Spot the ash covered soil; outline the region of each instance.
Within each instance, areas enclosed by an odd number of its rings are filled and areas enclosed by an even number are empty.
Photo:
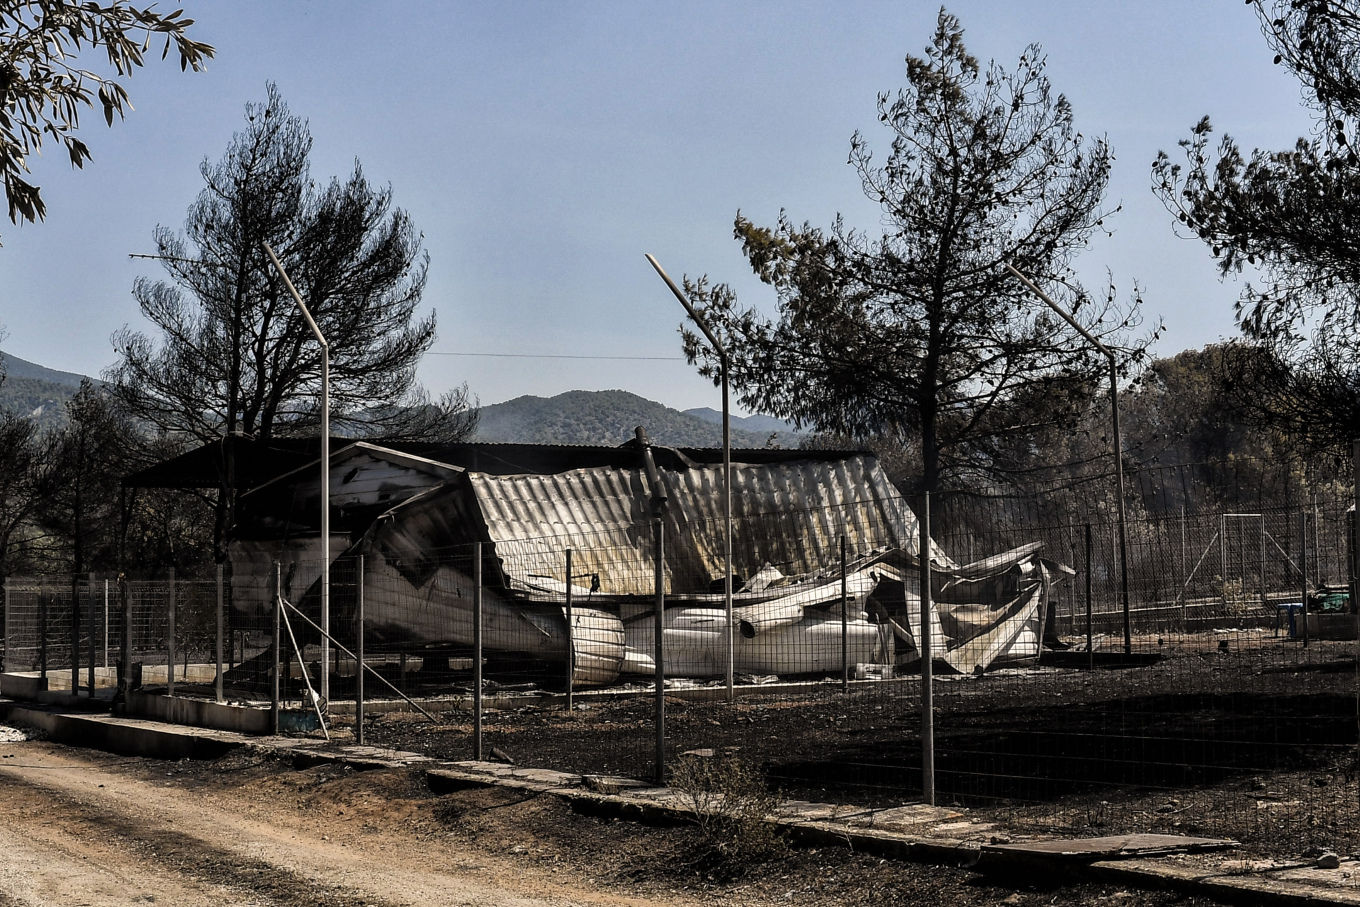
[[[1276,856],[1360,852],[1360,814],[1356,767],[1358,679],[1353,643],[1315,641],[1309,646],[1262,631],[1136,638],[1134,664],[1103,652],[1095,670],[1084,669],[1085,655],[1067,655],[1065,665],[995,671],[980,677],[936,678],[935,709],[937,803],[965,808],[974,821],[996,823],[1005,834],[1079,836],[1148,832],[1235,838],[1247,852]],[[666,696],[666,747],[668,767],[687,752],[736,757],[762,770],[772,788],[789,798],[876,808],[920,801],[920,678],[853,686],[848,696],[833,682],[765,695],[744,689],[734,703]],[[647,779],[655,778],[655,695],[642,691],[626,697],[579,695],[571,712],[550,696],[498,697],[484,714],[484,754],[526,766]],[[393,712],[369,717],[366,743],[453,760],[472,759],[472,715],[447,703],[432,722],[417,714]]]
[[[417,904],[624,905],[814,905],[931,903],[956,905],[1035,904],[1199,905],[1211,902],[1166,892],[1130,891],[1108,886],[999,882],[958,869],[884,861],[838,848],[798,849],[715,876],[698,832],[690,826],[659,828],[577,814],[560,798],[499,789],[483,789],[436,796],[416,769],[355,770],[331,766],[300,770],[266,752],[241,750],[213,762],[168,762],[120,757],[33,741],[0,744],[0,842],[7,856],[0,868],[0,906],[79,902],[96,907],[126,903],[323,905],[386,907]]]

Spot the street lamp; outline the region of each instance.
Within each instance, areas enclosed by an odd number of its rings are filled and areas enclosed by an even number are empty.
[[[720,363],[722,403],[723,479],[725,542],[725,576],[724,581],[726,628],[726,684],[728,701],[734,698],[734,665],[732,543],[731,468],[729,384],[729,359],[726,350],[682,292],[666,273],[654,256],[646,254],[647,259],[682,305],[690,317],[699,328],[719,357]]]
[[[329,704],[330,640],[330,593],[329,434],[329,345],[270,245],[264,241],[263,247],[297,305],[320,346],[322,354],[321,463],[321,557],[322,561],[320,626],[322,635],[321,648],[322,673],[320,683],[322,701]]]
[[[1075,318],[1046,295],[1029,279],[1008,262],[1003,262],[1004,266],[1046,305],[1060,316],[1108,359],[1113,429],[1114,459],[1117,487],[1118,528],[1119,537],[1124,648],[1126,656],[1131,654],[1131,636],[1127,544],[1127,524],[1122,463],[1122,449],[1118,403],[1117,370],[1115,354],[1075,320]]]

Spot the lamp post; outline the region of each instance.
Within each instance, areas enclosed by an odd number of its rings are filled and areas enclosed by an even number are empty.
[[[1117,370],[1115,354],[1075,320],[1073,316],[1047,296],[1028,278],[1008,262],[1004,262],[1005,267],[1036,296],[1063,319],[1099,351],[1107,357],[1109,367],[1110,389],[1113,428],[1114,460],[1117,488],[1118,530],[1119,538],[1124,649],[1126,656],[1131,654],[1131,634],[1127,545],[1127,524],[1122,463],[1122,447],[1118,403]]]
[[[321,648],[322,675],[320,682],[320,695],[324,703],[329,704],[330,638],[330,607],[329,454],[329,345],[270,245],[265,241],[263,247],[298,307],[320,346],[322,354],[322,386],[320,475],[322,568],[321,581],[321,603],[320,626],[322,635]]]
[[[729,378],[729,357],[724,347],[678,287],[667,274],[654,256],[646,253],[646,258],[666,284],[707,339],[719,358],[722,401],[723,482],[725,539],[724,543],[725,565],[724,588],[726,624],[726,687],[728,702],[734,699],[734,666],[732,543],[732,513]]]

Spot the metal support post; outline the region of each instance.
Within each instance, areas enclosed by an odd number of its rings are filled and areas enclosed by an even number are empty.
[[[96,628],[97,624],[95,574],[91,572],[88,579],[87,600],[87,652],[88,656],[87,671],[88,686],[90,697],[94,699],[96,684],[96,665],[97,645]]]
[[[1003,266],[1052,310],[1062,318],[1089,343],[1107,357],[1109,372],[1113,443],[1113,457],[1116,480],[1116,498],[1118,517],[1119,558],[1121,571],[1121,589],[1125,655],[1131,654],[1131,627],[1127,537],[1127,518],[1122,453],[1122,442],[1118,398],[1118,368],[1115,353],[1078,322],[1073,315],[1064,309],[1046,295],[1029,279],[1008,262],[1003,262]]]
[[[920,529],[920,613],[921,698],[922,777],[923,797],[926,804],[935,806],[933,683],[931,624],[930,494],[926,491]]]
[[[216,573],[216,627],[215,650],[216,663],[215,682],[215,698],[218,703],[224,702],[224,570],[223,565],[218,563]]]
[[[1088,659],[1088,670],[1094,670],[1094,661],[1092,615],[1092,566],[1093,540],[1091,523],[1086,523],[1085,528],[1085,596],[1086,640]]]
[[[1356,612],[1360,604],[1360,595],[1356,595],[1360,588],[1360,439],[1353,443],[1353,458],[1354,478],[1353,495],[1355,507],[1355,522],[1350,541],[1350,560],[1356,575],[1351,577],[1351,598],[1349,612],[1356,631],[1355,654],[1355,672],[1353,684],[1357,733],[1356,758],[1360,762],[1360,613]]]
[[[480,761],[484,758],[483,723],[483,568],[482,543],[478,542],[473,545],[474,608],[473,625],[473,659],[474,679],[473,700],[474,722],[474,759]]]
[[[1301,550],[1301,582],[1302,592],[1300,613],[1302,626],[1301,630],[1303,645],[1306,649],[1309,644],[1308,619],[1309,610],[1308,605],[1309,588],[1308,583],[1308,549],[1307,512],[1306,508],[1301,511],[1300,530]]]
[[[1265,514],[1262,512],[1260,526],[1260,592],[1262,609],[1266,610],[1268,606],[1268,598],[1266,578],[1266,544],[1267,534],[1265,524]]]
[[[279,734],[280,712],[280,642],[282,602],[281,565],[275,561],[274,604],[272,618],[272,631],[270,649],[271,675],[271,728],[274,735]]]
[[[664,656],[664,612],[665,600],[664,577],[664,522],[657,518],[653,524],[654,529],[655,597],[654,609],[655,719],[655,737],[656,785],[665,786],[665,679]]]
[[[842,685],[843,693],[848,693],[850,676],[848,645],[848,588],[846,554],[846,536],[842,531],[839,542],[841,591],[841,648],[843,672]]]
[[[133,627],[134,610],[131,587],[125,575],[119,575],[119,589],[121,609],[123,613],[122,650],[120,661],[122,669],[119,681],[121,693],[125,694],[133,689],[132,667],[134,634]]]
[[[168,597],[166,643],[167,661],[167,689],[166,694],[169,698],[174,696],[174,672],[177,653],[176,648],[176,584],[174,567],[171,566],[168,573]]]
[[[71,695],[78,695],[80,687],[81,647],[81,606],[79,585],[80,581],[78,574],[73,574],[71,578],[70,594],[71,626]]]
[[[45,576],[40,576],[39,587],[39,614],[40,634],[39,647],[40,677],[44,683],[47,679],[48,657],[48,614]]]
[[[364,659],[364,558],[361,554],[356,560],[356,642],[355,699],[355,741],[359,746],[365,745],[364,715],[365,692]]]
[[[575,666],[574,651],[574,631],[572,581],[572,551],[569,547],[566,551],[566,586],[565,609],[566,631],[566,709],[568,717],[572,715],[574,703],[574,670]]]

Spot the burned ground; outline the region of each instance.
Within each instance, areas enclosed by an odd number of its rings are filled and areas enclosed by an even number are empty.
[[[1148,638],[1131,666],[1118,656],[1103,656],[1096,669],[1042,667],[939,680],[935,696],[937,800],[1023,831],[1069,834],[1151,831],[1234,837],[1260,853],[1295,853],[1325,847],[1348,853],[1360,849],[1356,777],[1357,685],[1353,643],[1300,643],[1257,633],[1214,637]],[[732,704],[667,696],[667,760],[693,750],[738,757],[760,767],[772,785],[791,798],[866,806],[898,805],[921,798],[919,678],[908,678],[842,693],[835,683],[765,696],[744,694]],[[654,698],[646,692],[625,698],[580,697],[570,714],[545,697],[527,696],[512,707],[485,710],[484,749],[525,765],[582,773],[654,778]],[[433,724],[420,715],[393,712],[371,718],[366,728],[368,743],[450,759],[472,758],[472,717],[464,710],[448,710]]]

